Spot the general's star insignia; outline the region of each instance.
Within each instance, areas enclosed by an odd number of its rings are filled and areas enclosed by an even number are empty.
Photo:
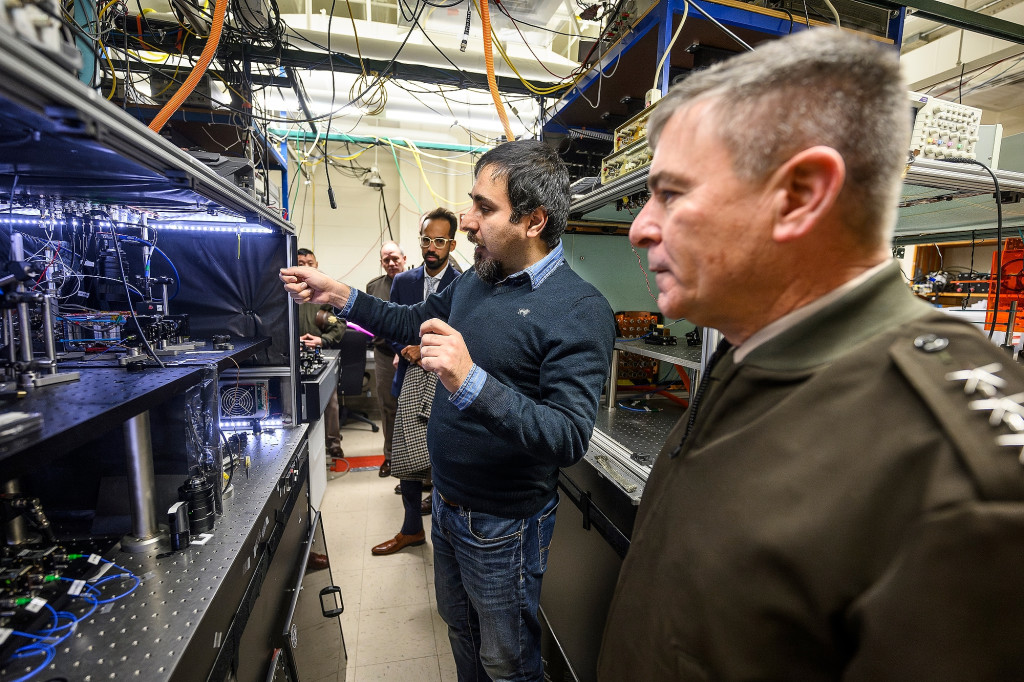
[[[978,391],[988,397],[994,397],[1005,384],[1005,380],[993,374],[1003,369],[1000,363],[992,363],[972,370],[964,370],[948,373],[945,378],[951,381],[965,381],[964,390],[966,394],[971,395]]]

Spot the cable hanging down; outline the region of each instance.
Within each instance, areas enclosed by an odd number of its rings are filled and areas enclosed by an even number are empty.
[[[480,4],[483,29],[484,52],[488,86],[500,120],[503,126],[506,137],[509,141],[515,140],[510,124],[498,91],[494,68],[491,37],[491,29],[488,0],[481,0]]]
[[[994,185],[997,214],[996,268],[995,277],[995,288],[992,315],[992,323],[988,332],[988,338],[992,339],[998,319],[1003,267],[1002,256],[1002,225],[1003,221],[1002,212],[1002,202],[998,178],[991,168],[982,162],[969,158],[946,158],[942,160],[951,163],[973,164],[982,167],[992,178]],[[1008,342],[1013,330],[1009,328],[1009,320],[1006,332]]]
[[[199,60],[186,80],[184,85],[176,91],[174,95],[161,109],[148,127],[155,132],[158,133],[170,118],[184,102],[198,84],[213,58],[217,50],[220,41],[228,0],[216,0],[214,18],[210,34]]]

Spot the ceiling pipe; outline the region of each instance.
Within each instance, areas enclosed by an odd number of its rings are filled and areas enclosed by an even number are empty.
[[[408,31],[405,27],[392,26],[386,27],[395,32],[389,36],[381,36],[382,25],[359,21],[359,50],[364,58],[389,61]],[[466,52],[459,51],[460,36],[442,35],[430,37],[460,69],[473,73],[486,73],[482,43],[471,40]],[[398,57],[398,63],[413,63],[447,69],[452,67],[417,29],[413,33]],[[505,47],[522,77],[538,84],[553,84],[552,78],[525,48],[508,42]],[[327,17],[315,15],[309,18],[310,28],[298,28],[306,23],[306,15],[283,15],[282,19],[304,38],[321,45],[327,45]],[[534,48],[535,52],[554,73],[568,73],[577,68],[578,63],[560,56],[548,49]],[[355,57],[358,53],[354,36],[334,31],[330,41],[333,51]],[[495,63],[496,75],[516,79],[516,74],[501,60]]]

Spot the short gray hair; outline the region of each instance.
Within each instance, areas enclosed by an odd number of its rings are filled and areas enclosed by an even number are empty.
[[[844,160],[848,176],[837,201],[847,226],[858,234],[860,242],[871,247],[890,240],[895,217],[902,170],[906,162],[910,136],[910,108],[907,89],[898,64],[898,49],[833,28],[818,28],[765,43],[752,52],[733,57],[706,70],[697,72],[671,89],[651,114],[648,129],[650,145],[654,150],[667,122],[678,112],[707,102],[706,115],[713,117],[718,135],[732,157],[733,169],[740,178],[752,182],[763,182],[793,155],[812,146],[822,145],[837,150]]]
[[[400,244],[392,240],[390,240],[383,243],[380,250],[381,254],[385,248],[391,245],[396,246],[402,256],[405,256],[404,250],[402,248]]]

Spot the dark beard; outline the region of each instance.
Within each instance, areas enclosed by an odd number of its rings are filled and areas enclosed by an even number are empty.
[[[503,279],[502,274],[502,263],[496,259],[481,257],[478,253],[474,255],[475,270],[477,277],[486,283],[494,285]]]

